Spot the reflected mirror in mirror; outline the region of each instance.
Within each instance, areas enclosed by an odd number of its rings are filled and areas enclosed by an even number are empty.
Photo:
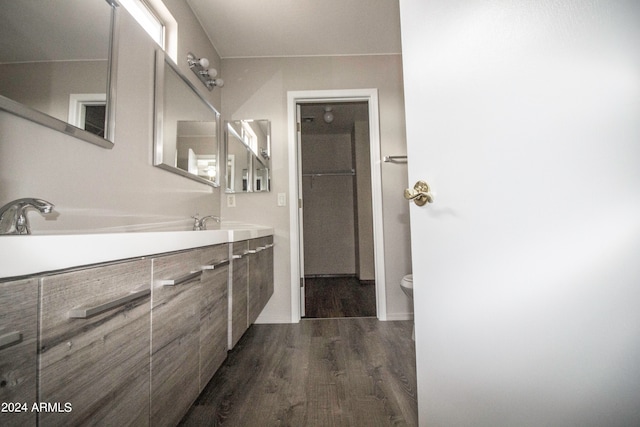
[[[200,182],[217,187],[219,182],[219,167],[218,163],[219,153],[219,114],[213,107],[178,69],[171,59],[162,51],[158,50],[156,55],[155,146],[154,164],[159,167]]]
[[[226,193],[246,192],[249,191],[249,170],[251,153],[234,127],[232,123],[227,123],[226,136],[226,151],[227,155],[226,172]]]
[[[270,154],[271,150],[270,131],[270,120],[235,120],[226,123],[225,136],[225,144],[227,156],[226,173],[226,193],[245,192],[270,192]]]
[[[0,99],[0,108],[20,116],[103,147],[111,148],[113,144],[107,140],[113,139],[113,85],[115,65],[113,60],[116,41],[115,20],[115,8],[108,0],[0,0]]]

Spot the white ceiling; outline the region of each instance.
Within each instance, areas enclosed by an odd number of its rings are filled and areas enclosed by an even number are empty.
[[[251,57],[397,54],[401,54],[400,24],[398,0],[197,0],[187,0],[222,58]]]

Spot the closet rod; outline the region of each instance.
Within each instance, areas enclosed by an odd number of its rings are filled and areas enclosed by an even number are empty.
[[[344,171],[324,172],[315,172],[303,173],[303,176],[319,177],[322,176],[354,176],[355,174],[355,170],[351,169],[353,170],[348,171]]]

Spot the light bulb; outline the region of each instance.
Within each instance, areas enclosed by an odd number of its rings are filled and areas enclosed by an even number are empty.
[[[208,68],[209,64],[209,60],[206,58],[200,58],[198,61],[199,65],[204,68]]]
[[[219,87],[223,87],[224,85],[224,80],[220,78],[216,78],[218,79],[215,79],[215,85]]]
[[[326,123],[330,123],[333,122],[334,118],[334,116],[332,112],[328,111],[324,113],[323,118]]]
[[[217,70],[213,68],[209,68],[211,69],[207,69],[200,71],[199,70],[199,74],[202,76],[214,78],[217,74]]]

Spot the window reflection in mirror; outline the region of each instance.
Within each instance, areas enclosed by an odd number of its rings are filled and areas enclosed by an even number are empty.
[[[270,192],[270,149],[271,145],[270,136],[270,120],[236,120],[226,122],[225,135],[225,143],[227,156],[226,173],[226,193],[245,192]]]
[[[112,21],[113,7],[105,0],[0,0],[0,95],[5,97],[0,104],[1,108],[54,129],[69,133],[98,145],[112,147],[111,143],[92,136],[97,135],[109,139],[113,137],[112,113],[109,108],[110,96],[109,80],[113,78],[110,45],[115,44],[112,38]],[[65,122],[93,134],[88,136],[82,131],[68,127]],[[87,97],[91,98],[89,103],[81,100]],[[30,108],[25,109],[11,100]],[[77,112],[72,110],[76,104]]]
[[[159,167],[189,178],[216,187],[219,182],[218,170],[219,142],[218,136],[219,128],[219,114],[213,107],[178,69],[171,59],[163,52],[158,49],[156,66],[155,133],[155,153],[154,164]]]

